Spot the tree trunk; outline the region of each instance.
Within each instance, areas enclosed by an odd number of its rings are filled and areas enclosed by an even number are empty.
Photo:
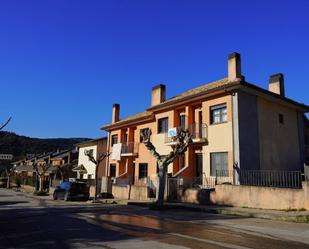
[[[43,192],[41,191],[43,191],[44,179],[44,175],[40,176],[39,177],[39,191]]]
[[[98,183],[98,174],[99,162],[96,166],[95,171],[95,190],[94,199],[93,199],[95,202],[98,194],[98,185],[97,187]]]
[[[164,199],[165,189],[166,181],[167,165],[164,164],[160,162],[158,162],[158,166],[159,170],[158,175],[159,181],[159,185],[157,194],[157,198],[156,203],[157,201],[157,206],[162,207],[164,203]]]
[[[7,181],[7,189],[11,188],[10,187],[10,174],[6,175],[8,176]]]

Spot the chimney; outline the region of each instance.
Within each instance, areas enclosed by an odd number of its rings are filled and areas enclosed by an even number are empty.
[[[113,104],[112,111],[112,123],[114,123],[118,122],[120,118],[119,119],[120,113],[120,105],[118,104]]]
[[[162,84],[160,84],[158,85],[153,87],[152,90],[152,97],[151,106],[154,106],[159,104],[165,101],[166,99],[166,86]]]
[[[284,77],[282,73],[278,73],[278,74],[271,75],[269,79],[269,85],[268,90],[272,92],[280,95],[284,97],[285,96],[284,83]]]
[[[236,52],[235,52],[228,55],[228,79],[229,81],[233,81],[237,79],[241,79],[242,78],[241,71],[241,61],[240,54]]]

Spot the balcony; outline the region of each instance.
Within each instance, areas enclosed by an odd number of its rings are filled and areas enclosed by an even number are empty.
[[[192,136],[193,143],[206,143],[207,141],[207,125],[203,123],[194,123],[188,126],[188,128],[176,127],[175,127],[177,132],[179,130],[181,129],[188,130]],[[174,136],[169,136],[169,134],[167,132],[165,135],[165,144],[169,145],[173,145],[176,144],[176,137]]]
[[[138,155],[139,143],[135,142],[128,142],[126,143],[122,143],[121,152],[121,156],[136,156]]]

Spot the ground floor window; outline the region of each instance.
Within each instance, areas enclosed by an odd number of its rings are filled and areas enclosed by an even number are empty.
[[[226,152],[218,152],[214,153],[211,153],[210,156],[210,161],[211,165],[210,166],[211,172],[211,176],[217,176],[215,175],[224,176],[228,176],[228,153]]]
[[[112,177],[116,177],[116,164],[110,164],[110,169],[109,176]]]
[[[148,164],[146,163],[140,163],[139,166],[139,179],[146,178],[148,175]]]

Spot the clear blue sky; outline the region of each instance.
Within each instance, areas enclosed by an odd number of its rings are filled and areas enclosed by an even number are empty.
[[[235,1],[193,1],[166,1],[137,1],[131,0],[81,1],[49,0],[27,1],[1,0],[0,5],[0,122],[10,115],[14,118],[7,129],[20,134],[36,137],[98,137],[105,134],[99,130],[101,125],[111,122],[111,108],[113,103],[121,103],[121,117],[142,111],[150,105],[151,86],[164,82],[167,86],[167,96],[171,97],[189,89],[227,76],[227,54],[236,50],[241,53],[243,74],[248,81],[266,88],[269,75],[280,71],[285,74],[286,96],[309,105],[309,1]]]

